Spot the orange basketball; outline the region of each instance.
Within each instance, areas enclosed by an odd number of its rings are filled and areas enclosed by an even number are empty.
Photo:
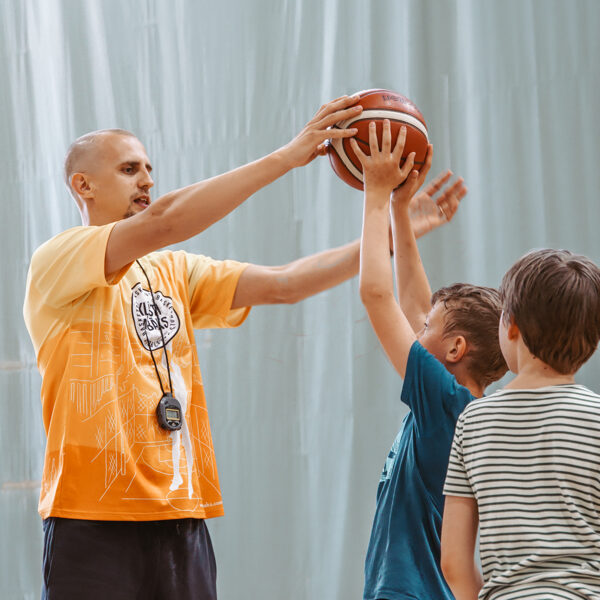
[[[415,169],[419,169],[424,163],[429,142],[426,124],[423,116],[415,104],[405,97],[393,91],[382,89],[371,89],[360,92],[360,99],[357,104],[363,105],[363,112],[355,117],[340,122],[333,126],[339,128],[358,128],[355,138],[362,151],[370,155],[368,126],[371,121],[376,122],[378,140],[381,147],[383,120],[390,120],[393,149],[400,129],[404,124],[407,129],[406,141],[401,161],[401,165],[411,152],[415,152]],[[358,190],[364,190],[362,166],[352,149],[348,138],[343,139],[330,139],[327,144],[328,154],[333,170],[344,181]]]

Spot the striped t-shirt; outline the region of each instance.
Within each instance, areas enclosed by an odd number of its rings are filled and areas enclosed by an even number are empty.
[[[582,385],[568,384],[529,390],[503,390],[469,404],[458,419],[444,491],[445,495],[476,498],[480,522],[480,553],[485,583],[479,595],[480,600],[501,600],[600,599],[600,397]]]

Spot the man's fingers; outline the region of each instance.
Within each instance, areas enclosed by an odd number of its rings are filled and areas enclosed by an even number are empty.
[[[321,114],[317,112],[317,116],[313,120],[312,125],[317,129],[326,129],[336,124],[337,123],[358,115],[362,112],[362,106],[358,105],[347,108]]]
[[[325,142],[323,142],[317,147],[316,151],[317,155],[321,155],[322,156],[326,154],[327,154],[327,146]]]
[[[315,116],[315,120],[320,119],[327,115],[344,109],[355,104],[360,99],[359,95],[348,96],[348,94],[337,98],[321,106]]]
[[[335,128],[331,128],[333,129],[328,129],[318,132],[323,139],[332,138],[346,138],[350,137],[355,136],[358,131],[356,128],[343,129]]]

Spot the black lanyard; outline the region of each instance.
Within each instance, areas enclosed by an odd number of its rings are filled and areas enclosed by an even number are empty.
[[[162,327],[160,321],[160,314],[150,282],[149,277],[139,261],[135,260],[146,277],[161,336],[168,374],[169,387],[170,391],[165,392],[148,335],[146,328],[144,332],[161,390],[162,396],[156,408],[156,415],[160,426],[165,430],[173,431],[181,429],[182,423],[182,412],[180,403],[173,395],[172,391],[173,389],[170,370],[168,354]]]

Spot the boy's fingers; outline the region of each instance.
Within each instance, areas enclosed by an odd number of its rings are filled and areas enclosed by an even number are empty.
[[[393,153],[395,155],[399,158],[401,157],[403,152],[406,140],[406,133],[407,131],[406,126],[403,125],[400,129],[396,142]]]
[[[425,178],[431,167],[433,156],[433,145],[428,143],[427,151],[423,167],[421,167],[420,172],[421,176],[420,181],[421,185],[424,182]]]
[[[464,182],[463,178],[459,178],[454,182],[452,184],[445,193],[454,195],[460,198],[464,197],[466,193],[466,187],[464,186]]]
[[[448,169],[440,174],[431,182],[427,185],[424,191],[429,195],[432,196],[439,191],[450,178],[452,175],[452,171]]]
[[[461,179],[453,184],[451,187],[442,194],[436,203],[441,216],[443,215],[446,220],[450,221],[458,209],[461,200],[466,194],[468,190]]]
[[[413,169],[414,166],[415,152],[411,152],[407,157],[404,164],[400,170],[401,175],[403,179],[406,179],[409,174]],[[418,171],[417,172],[418,175]]]
[[[379,148],[376,131],[376,126],[375,122],[369,122],[369,142],[371,157],[379,153]]]
[[[428,173],[431,167],[433,154],[432,151],[433,146],[429,144],[427,153],[424,164],[419,170],[420,174],[419,181],[419,188],[423,184]]]
[[[350,138],[349,142],[352,148],[352,149],[361,163],[362,164],[364,159],[366,156],[362,150],[357,143],[355,138]]]
[[[397,199],[401,197],[409,197],[411,201],[418,186],[419,171],[413,169],[403,181],[394,189],[393,194],[393,200]],[[409,202],[411,205],[412,203],[410,200]]]
[[[390,121],[387,119],[385,119],[383,125],[382,145],[381,149],[384,154],[389,154],[391,151],[391,132]]]
[[[445,198],[441,201],[437,203],[439,214],[440,217],[447,221],[451,220],[458,209],[459,203],[458,199],[454,196],[450,198]]]

